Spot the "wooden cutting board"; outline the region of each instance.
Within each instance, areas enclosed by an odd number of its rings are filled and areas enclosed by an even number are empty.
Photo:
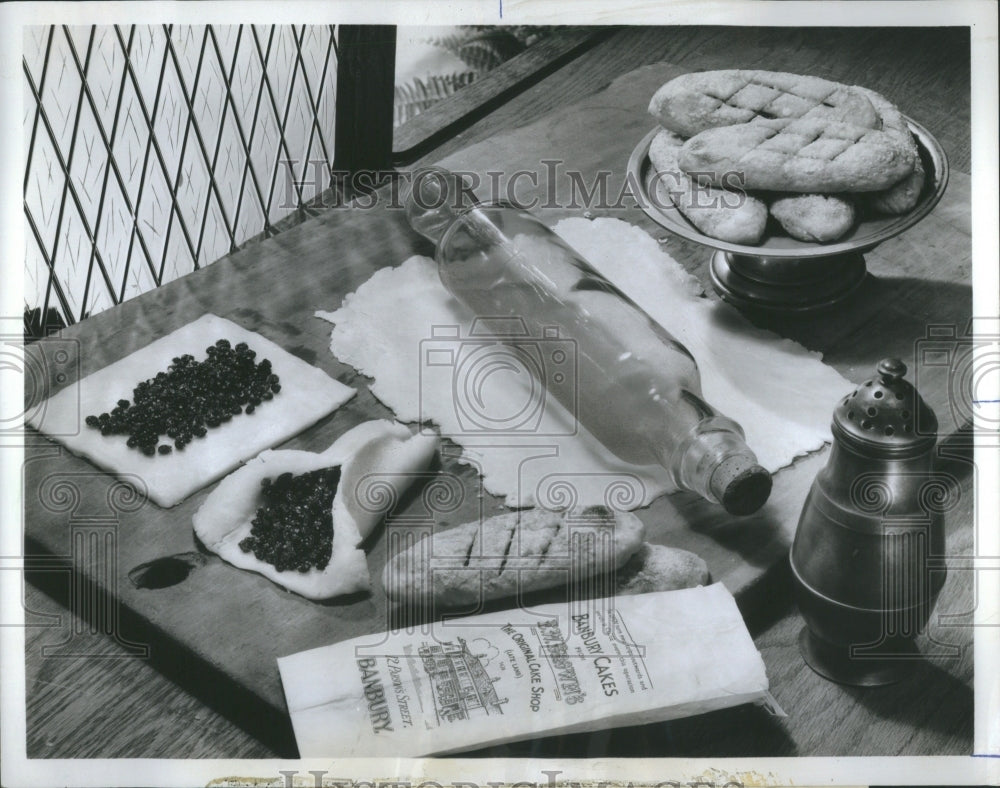
[[[52,567],[76,567],[80,589],[108,592],[85,611],[211,703],[228,709],[240,722],[281,751],[294,755],[276,663],[276,657],[381,630],[387,625],[385,598],[377,586],[371,595],[316,604],[283,591],[264,579],[198,553],[190,519],[211,487],[200,490],[168,511],[145,499],[123,500],[111,494],[117,480],[58,446],[29,433],[24,469],[27,554],[56,557]],[[64,331],[80,348],[63,370],[79,365],[81,376],[96,371],[210,311],[250,329],[359,392],[355,398],[282,446],[320,452],[359,421],[392,416],[367,391],[365,379],[333,358],[328,350],[329,324],[312,317],[316,310],[333,310],[376,269],[431,250],[407,226],[400,210],[379,208],[332,211]],[[919,225],[868,254],[870,277],[856,297],[831,314],[789,320],[771,319],[761,323],[826,355],[826,360],[855,383],[869,377],[878,358],[892,354],[912,362],[931,321],[964,330],[971,309],[968,177],[956,173],[939,208]],[[545,193],[543,159],[560,159],[564,172],[607,173],[610,193],[620,190],[629,153],[651,125],[644,109],[653,90],[677,70],[663,64],[639,70],[575,106],[450,157],[445,165],[478,171],[540,171],[539,183],[517,196]],[[766,606],[769,593],[787,594],[785,586],[764,582],[786,557],[808,486],[827,458],[823,451],[777,473],[770,502],[753,517],[735,520],[689,493],[663,497],[640,514],[654,540],[699,552],[715,577],[736,594],[747,614]],[[503,511],[500,504],[481,492],[476,475],[446,448],[440,466],[445,478],[457,480],[464,494],[451,516],[455,523]],[[707,283],[707,250],[669,236],[636,210],[627,208],[592,212],[629,219],[660,239],[677,260]],[[376,532],[369,546],[369,565],[376,578],[401,527],[429,516],[420,495],[405,498],[395,524]],[[948,377],[925,371],[920,391],[941,418],[943,435],[953,431],[962,414],[951,407]],[[173,556],[174,560],[153,565],[162,588],[138,587],[129,578],[143,564]],[[80,632],[56,649],[60,654],[87,653],[87,632]],[[538,210],[546,220],[581,212]],[[61,373],[54,365],[41,366],[50,379]],[[44,357],[44,342],[32,352]]]

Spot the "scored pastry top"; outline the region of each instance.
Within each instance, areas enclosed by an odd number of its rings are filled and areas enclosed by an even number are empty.
[[[851,124],[810,118],[730,126],[705,130],[683,144],[679,158],[681,168],[692,174],[697,172],[715,185],[722,185],[725,174],[737,173],[743,178],[743,188],[807,193],[868,192],[889,188],[914,170],[915,158],[913,149],[888,133]]]
[[[770,71],[734,69],[685,74],[666,83],[652,97],[648,110],[664,127],[686,138],[707,129],[761,121],[804,118],[842,122],[872,129],[881,128],[880,116],[867,97],[845,85],[815,77]]]

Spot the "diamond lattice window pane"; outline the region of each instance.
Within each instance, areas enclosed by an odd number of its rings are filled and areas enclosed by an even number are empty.
[[[333,149],[336,61],[331,26],[259,26],[136,25],[132,26],[38,26],[25,29],[23,134],[27,162],[24,199],[27,246],[25,255],[26,309],[52,305],[69,324],[213,262],[236,245],[264,232],[329,183],[324,177]],[[306,179],[308,194],[297,183]]]

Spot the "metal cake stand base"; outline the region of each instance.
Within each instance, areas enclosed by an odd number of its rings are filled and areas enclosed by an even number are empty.
[[[864,256],[859,252],[844,253],[817,260],[801,260],[797,258],[774,258],[746,256],[719,250],[711,258],[710,271],[714,288],[722,299],[740,309],[805,313],[825,309],[841,302],[857,290],[867,276]]]

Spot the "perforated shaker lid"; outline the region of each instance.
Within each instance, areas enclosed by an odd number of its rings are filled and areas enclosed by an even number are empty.
[[[895,457],[913,456],[930,450],[935,445],[937,434],[937,420],[933,411],[909,382],[903,379],[908,369],[900,359],[888,358],[878,362],[875,376],[858,387],[856,391],[842,399],[834,411],[833,423],[834,435],[860,451]]]

